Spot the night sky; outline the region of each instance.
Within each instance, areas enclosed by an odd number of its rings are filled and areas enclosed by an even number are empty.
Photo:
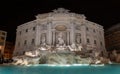
[[[87,20],[92,21],[101,25],[105,27],[104,28],[105,30],[114,25],[118,23],[120,23],[120,1],[118,0],[99,0],[101,1],[97,0],[93,1],[94,0],[83,0],[85,1],[79,0],[38,0],[40,1],[32,0],[26,0],[26,2],[21,0],[18,0],[14,1],[10,0],[8,1],[4,0],[4,2],[0,2],[0,30],[4,30],[8,32],[7,40],[10,41],[15,41],[15,36],[17,26],[30,21],[35,20],[35,15],[45,13],[50,12],[55,9],[62,7],[63,8],[68,9],[72,12],[80,14],[84,14],[87,18]]]

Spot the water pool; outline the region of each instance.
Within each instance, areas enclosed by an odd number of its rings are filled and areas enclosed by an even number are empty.
[[[59,66],[53,65],[42,65],[26,66],[15,66],[9,65],[11,66],[5,66],[1,65],[0,68],[0,74],[120,74],[120,64],[109,64],[111,65],[99,66],[95,66],[83,65],[85,66],[81,65],[64,65],[66,66],[62,65],[57,65]]]

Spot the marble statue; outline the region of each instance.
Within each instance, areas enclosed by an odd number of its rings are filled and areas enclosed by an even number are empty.
[[[58,42],[57,46],[64,46],[65,44],[63,37],[63,35],[61,31],[58,35],[58,39],[57,37]]]
[[[41,39],[41,45],[45,46],[46,44],[46,38],[44,34]]]
[[[79,44],[81,43],[80,36],[78,34],[76,38],[76,43]]]
[[[71,51],[76,51],[77,49],[75,43],[72,43],[72,45],[68,45],[68,47],[70,50]]]
[[[79,52],[80,51],[84,48],[80,45],[78,47]]]

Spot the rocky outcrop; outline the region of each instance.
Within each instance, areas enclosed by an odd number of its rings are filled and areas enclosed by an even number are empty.
[[[74,51],[64,50],[54,51],[56,49],[51,50],[53,51],[50,50],[44,50],[42,49],[47,49],[45,48],[41,48],[42,50],[39,49],[33,51],[25,52],[25,54],[21,56],[15,57],[14,56],[14,60],[13,64],[16,65],[26,65],[41,64],[104,64],[109,63],[110,60],[104,57],[100,56],[100,52],[98,51],[93,51],[95,52],[91,51],[86,51],[88,50],[84,51],[83,50],[79,51]],[[120,57],[119,58],[120,60]]]
[[[41,58],[37,57],[33,57],[35,58],[23,56],[19,56],[19,58],[18,56],[16,60],[14,57],[14,61],[13,64],[16,65],[28,65],[39,64],[39,59]]]
[[[67,53],[69,54],[59,53],[55,53],[47,55],[47,58],[46,63],[49,64],[71,64],[76,63],[74,54],[71,54]]]
[[[116,58],[116,62],[119,63],[120,63],[120,54],[117,54]]]
[[[32,57],[27,55],[26,57],[26,55],[17,57],[17,59],[14,58],[14,65],[26,65],[41,64],[102,64],[105,63],[103,64],[109,63],[109,59],[101,57],[98,59],[99,58],[95,59],[97,58],[87,57],[83,57],[83,54],[82,57],[79,55],[74,54],[76,53],[49,53],[45,52],[47,53],[44,52],[45,54],[42,53],[41,56],[33,57],[32,55]]]
[[[116,52],[118,51],[115,50],[114,49],[110,55],[110,60],[116,63],[120,63],[120,54]]]

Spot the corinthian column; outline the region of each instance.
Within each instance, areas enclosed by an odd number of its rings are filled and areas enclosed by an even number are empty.
[[[86,27],[87,26],[83,25],[81,27],[81,36],[82,44],[85,45],[86,45],[87,41],[86,40]]]
[[[70,34],[70,44],[75,43],[75,39],[74,32],[74,25],[75,24],[71,23],[71,27]]]
[[[35,44],[37,47],[40,43],[40,26],[38,25],[37,24],[36,29],[35,40]]]
[[[51,23],[50,21],[47,25],[47,42],[50,46],[52,42],[52,32],[51,27]]]
[[[52,37],[53,42],[52,40],[53,45],[55,45],[55,31],[53,29],[53,33],[52,31],[53,35],[52,34],[53,39]]]
[[[67,45],[69,45],[69,31],[67,31]]]

